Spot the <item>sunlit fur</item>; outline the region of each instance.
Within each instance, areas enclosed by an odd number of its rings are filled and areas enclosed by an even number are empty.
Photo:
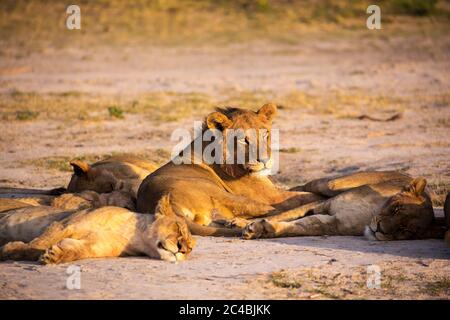
[[[123,208],[115,207],[104,207],[94,210],[66,211],[59,208],[43,206],[32,206],[8,211],[0,216],[0,240],[4,245],[0,250],[0,260],[38,260],[43,264],[63,263],[81,259],[107,257],[146,255],[152,258],[170,261],[180,261],[186,259],[195,244],[184,219],[174,216],[158,216],[138,214]]]
[[[90,165],[84,161],[75,159],[71,161],[74,172],[68,185],[68,191],[72,193],[88,190],[94,191],[100,193],[106,193],[116,191],[129,192],[131,197],[135,199],[140,184],[145,177],[158,168],[155,164],[137,157],[131,156],[116,156],[100,161]]]
[[[137,199],[137,211],[145,213],[158,213],[156,207],[159,200],[164,196],[170,196],[171,209],[176,214],[187,218],[191,230],[194,234],[205,235],[223,235],[236,236],[241,234],[241,230],[222,228],[216,224],[220,221],[232,226],[240,219],[245,219],[262,216],[294,207],[320,199],[320,196],[305,192],[286,191],[276,187],[266,175],[272,164],[270,160],[271,150],[266,151],[267,158],[241,164],[208,164],[203,158],[203,151],[209,143],[202,141],[202,155],[195,152],[195,139],[184,151],[179,157],[187,155],[187,150],[191,150],[191,161],[187,164],[177,164],[171,161],[148,176],[140,186]],[[267,103],[256,112],[249,110],[234,108],[219,109],[206,117],[204,124],[204,130],[210,129],[220,130],[225,137],[230,129],[242,129],[245,133],[246,129],[264,130],[268,132],[267,140],[270,140],[270,133],[277,108],[273,103]],[[223,143],[221,151],[225,154],[229,152],[227,143]]]
[[[406,175],[395,172],[367,172],[341,177],[315,180],[297,189],[312,191],[324,195],[335,195],[327,200],[307,206],[307,216],[293,221],[284,219],[283,215],[275,216],[248,224],[243,237],[248,239],[266,237],[301,236],[334,235],[366,235],[369,239],[386,240],[396,240],[434,238],[443,238],[445,229],[436,222],[429,196],[425,191],[426,180],[422,178],[413,179]]]

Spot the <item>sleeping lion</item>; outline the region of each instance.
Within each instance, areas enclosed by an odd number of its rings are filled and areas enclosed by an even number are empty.
[[[425,191],[426,182],[424,178],[413,179],[407,175],[397,172],[362,172],[341,177],[315,180],[295,189],[314,193],[331,198],[305,205],[293,211],[249,223],[242,234],[245,239],[282,237],[291,236],[346,235],[358,236],[365,235],[371,239],[382,240],[396,240],[438,238],[443,238],[446,228],[435,219],[430,198]]]
[[[76,211],[47,206],[28,206],[0,213],[0,245],[5,244],[0,249],[0,260],[39,260],[42,264],[63,263],[81,259],[107,257],[146,255],[153,258],[169,261],[181,261],[186,259],[195,244],[193,239],[184,220],[174,215],[145,215],[136,213],[123,208],[107,206],[96,209],[87,209]],[[163,198],[159,205],[167,205]]]

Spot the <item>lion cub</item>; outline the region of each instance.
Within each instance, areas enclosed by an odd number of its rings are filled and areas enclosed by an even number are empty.
[[[23,208],[15,209],[2,214],[0,218],[0,244],[7,242],[0,250],[0,260],[39,260],[42,264],[63,263],[81,259],[107,257],[146,255],[153,258],[169,261],[180,261],[185,260],[194,247],[195,243],[184,220],[174,215],[167,216],[139,214],[120,207],[104,207],[93,210],[69,211],[59,208],[44,206],[31,206]],[[160,206],[167,205],[163,199]]]

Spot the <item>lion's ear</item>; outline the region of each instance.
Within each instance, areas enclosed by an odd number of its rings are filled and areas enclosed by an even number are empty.
[[[277,111],[277,106],[273,103],[267,103],[260,108],[257,113],[260,118],[266,122],[271,122],[275,116]]]
[[[405,187],[405,191],[412,193],[418,196],[419,196],[424,192],[427,182],[425,178],[419,177],[420,178],[415,178],[409,185]]]
[[[89,164],[81,160],[77,159],[70,161],[70,165],[73,167],[74,173],[75,175],[79,176],[83,176],[87,174],[90,169],[90,168]]]
[[[232,123],[232,122],[227,116],[220,112],[214,112],[210,114],[209,114],[206,119],[206,123],[208,128],[211,129],[223,130],[230,127]]]

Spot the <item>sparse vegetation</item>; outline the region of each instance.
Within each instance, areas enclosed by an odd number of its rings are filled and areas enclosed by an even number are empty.
[[[436,8],[437,0],[392,0],[392,6],[395,12],[412,15],[423,16],[429,15],[435,12]]]
[[[380,262],[381,278],[381,288],[368,288],[367,284],[368,276],[366,266],[349,267],[344,264],[339,267],[327,265],[323,265],[318,267],[283,270],[271,273],[266,280],[272,285],[267,289],[272,292],[276,292],[278,300],[283,297],[299,299],[376,299],[398,299],[404,297],[410,297],[418,299],[439,297],[445,299],[450,294],[450,279],[446,274],[448,267],[440,265],[441,269],[437,266],[418,266],[412,263],[397,262]],[[436,262],[438,265],[443,262]]]
[[[357,114],[375,111],[382,111],[394,109],[398,111],[403,110],[408,102],[401,98],[369,95],[357,90],[346,92],[335,90],[326,94],[316,95],[295,91],[285,94],[277,94],[271,91],[238,91],[230,90],[221,94],[221,98],[217,98],[207,94],[194,92],[188,93],[176,93],[168,91],[147,93],[129,97],[122,97],[74,92],[40,94],[32,92],[27,93],[16,91],[9,93],[0,94],[0,118],[7,120],[22,119],[31,120],[41,117],[45,119],[72,120],[105,120],[113,118],[123,118],[125,113],[130,114],[144,114],[151,120],[166,122],[182,120],[193,116],[202,117],[217,106],[235,106],[255,110],[268,101],[273,101],[279,105],[281,109],[300,109],[307,113],[332,115],[341,118],[351,117]],[[18,113],[26,108],[27,112],[18,117]]]
[[[278,151],[285,153],[297,153],[301,151],[301,149],[299,148],[293,147],[289,147],[291,148],[282,148]]]
[[[222,44],[255,40],[266,40],[287,43],[298,43],[306,37],[314,35],[318,31],[341,34],[359,28],[367,17],[366,8],[373,2],[365,0],[346,1],[340,0],[324,0],[312,1],[292,0],[288,1],[252,0],[183,0],[159,0],[123,1],[115,0],[83,1],[79,3],[82,13],[82,30],[68,31],[65,24],[67,2],[61,1],[24,0],[2,0],[0,4],[0,42],[25,48],[39,48],[49,45],[56,47],[70,46],[75,43],[79,46],[89,47],[103,45],[161,45],[200,44],[209,43]],[[444,5],[438,6],[436,0],[396,0],[392,3],[385,0],[378,3],[383,9],[383,22],[386,24],[394,19],[397,14],[419,16],[435,14],[443,12],[443,16],[448,15],[448,6],[445,1],[440,1]],[[368,30],[358,29],[363,32]]]
[[[270,277],[271,280],[274,285],[281,288],[299,288],[302,286],[300,281],[297,279],[290,277],[289,278],[289,274],[282,271],[280,272],[276,272],[271,274]]]
[[[16,111],[16,119],[21,121],[28,120],[32,120],[37,118],[39,114],[39,112],[37,112],[26,110]]]
[[[448,277],[443,277],[439,279],[434,281],[431,281],[425,284],[425,290],[430,294],[434,296],[439,295],[444,295],[448,297],[449,294],[450,296],[450,278]]]
[[[120,107],[116,106],[111,106],[107,108],[110,116],[115,118],[122,119],[124,118],[123,111]]]

